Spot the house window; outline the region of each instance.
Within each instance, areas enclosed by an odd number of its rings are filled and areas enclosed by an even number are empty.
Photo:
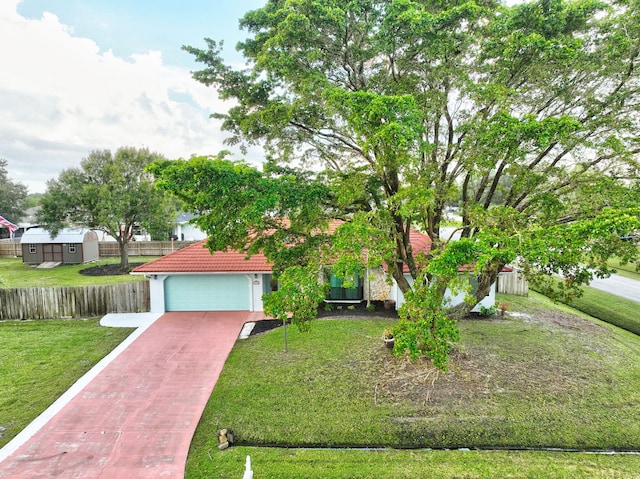
[[[330,287],[329,294],[327,299],[331,301],[361,301],[364,297],[364,283],[362,278],[358,275],[355,276],[354,281],[350,281],[348,287],[345,287],[343,281],[332,273],[329,277],[329,283]]]
[[[469,292],[470,295],[475,295],[476,292],[478,288],[478,278],[479,277],[470,275],[469,278],[469,282],[471,286],[471,290]]]
[[[29,253],[31,254],[35,254],[37,251],[37,245],[35,244],[29,244]]]
[[[76,252],[76,244],[69,244],[68,247],[68,252],[71,254],[75,254]]]
[[[266,295],[270,294],[270,293],[278,290],[278,281],[270,274],[264,274],[263,277],[263,294]]]

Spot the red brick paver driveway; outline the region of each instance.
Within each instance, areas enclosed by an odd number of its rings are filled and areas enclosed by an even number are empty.
[[[186,458],[194,431],[227,357],[248,317],[248,312],[186,312],[165,314],[157,320],[120,354],[35,435],[0,464],[0,478],[20,479],[41,477],[102,479],[137,478],[183,478]]]

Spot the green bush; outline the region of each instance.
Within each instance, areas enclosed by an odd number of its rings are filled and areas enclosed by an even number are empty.
[[[486,307],[482,305],[480,307],[479,315],[485,317],[489,317],[493,316],[497,313],[498,309],[494,306]]]

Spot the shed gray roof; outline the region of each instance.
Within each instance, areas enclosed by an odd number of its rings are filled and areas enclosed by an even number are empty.
[[[50,243],[83,243],[85,239],[92,240],[97,240],[97,235],[89,229],[85,228],[65,228],[59,231],[58,235],[54,238],[51,238],[50,233],[43,228],[31,228],[24,233],[21,238],[21,243],[37,244]],[[85,237],[89,233],[89,237]]]

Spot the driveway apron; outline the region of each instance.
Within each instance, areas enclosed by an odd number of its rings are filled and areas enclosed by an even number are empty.
[[[187,455],[193,434],[226,359],[249,315],[245,312],[167,312],[157,320],[117,357],[30,439],[0,464],[0,478],[20,479],[41,477],[103,479],[134,478],[183,478]]]

